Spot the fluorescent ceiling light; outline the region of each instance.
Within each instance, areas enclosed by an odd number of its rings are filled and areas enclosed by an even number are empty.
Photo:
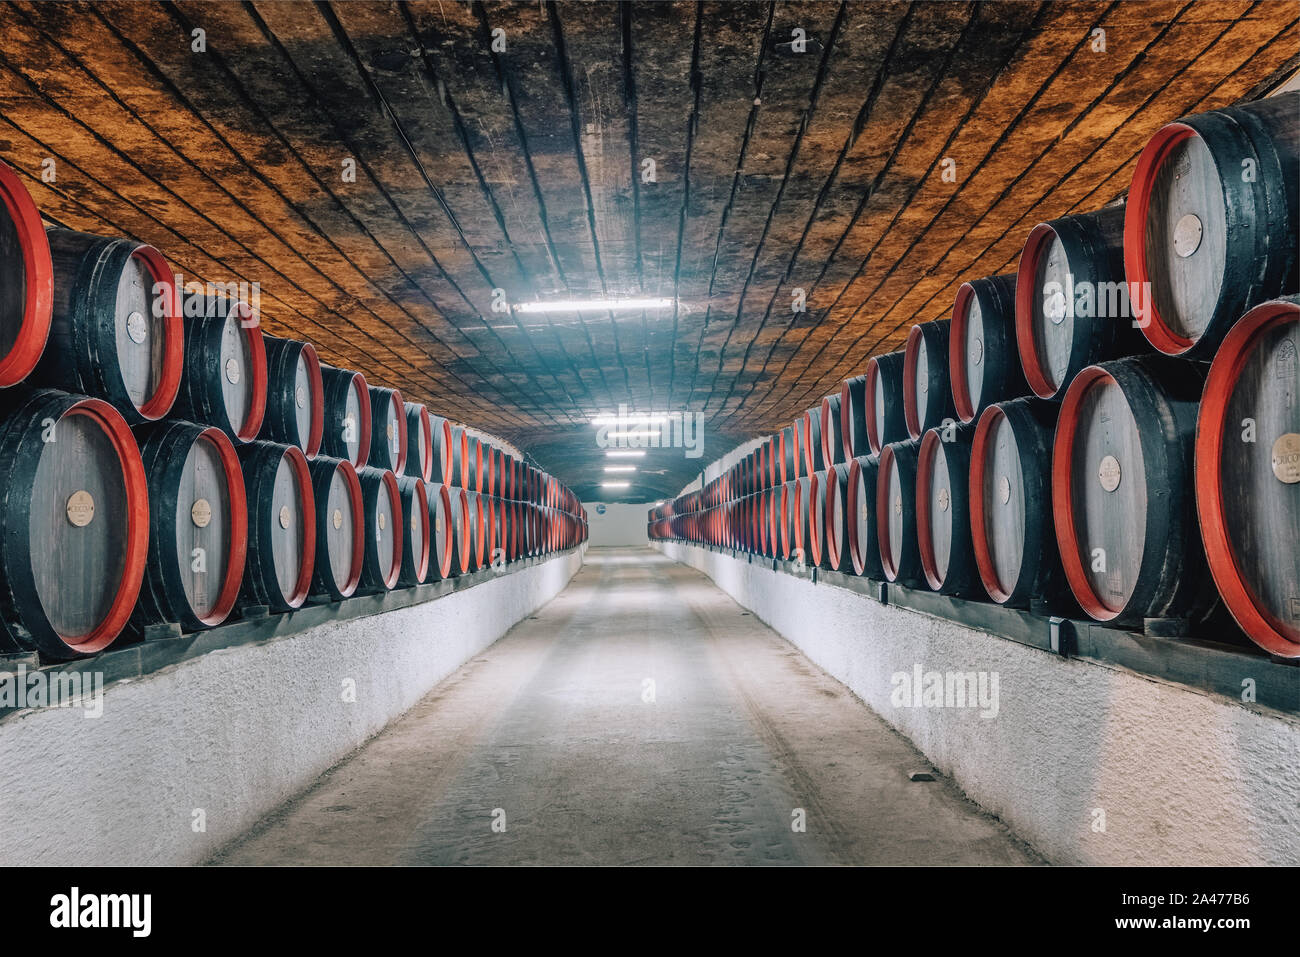
[[[650,437],[659,437],[662,433],[658,430],[632,430],[634,431],[611,432],[607,433],[607,438],[613,439],[630,438],[637,437],[641,438]]]
[[[646,456],[645,450],[610,450],[606,452],[607,457],[614,458],[638,458]]]
[[[516,312],[525,313],[559,312],[574,311],[646,309],[666,308],[672,306],[675,300],[668,298],[634,298],[614,299],[561,300],[542,302],[524,302],[513,305]]]
[[[601,486],[607,488],[626,488],[630,486],[630,482],[622,481],[606,481],[601,483]]]
[[[648,415],[628,414],[622,416],[608,415],[593,417],[590,421],[593,426],[631,424],[659,424],[667,421],[667,415]]]
[[[630,465],[621,465],[619,466],[607,466],[603,469],[606,473],[621,472],[636,472],[636,466]]]

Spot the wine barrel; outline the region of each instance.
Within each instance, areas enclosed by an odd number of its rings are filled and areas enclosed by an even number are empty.
[[[1157,131],[1140,154],[1131,185],[1124,226],[1124,266],[1128,281],[1146,292],[1135,310],[1147,340],[1162,352],[1209,359],[1238,318],[1252,306],[1297,289],[1300,176],[1300,92],[1293,92],[1178,120]]]
[[[795,522],[797,495],[796,479],[781,484],[775,507],[777,514],[777,536],[774,546],[775,557],[782,560],[790,560],[795,546]]]
[[[1227,608],[1248,636],[1261,648],[1283,658],[1300,658],[1300,521],[1300,301],[1294,298],[1267,302],[1249,311],[1225,338],[1209,371],[1196,430],[1196,487],[1198,512],[1210,569]]]
[[[907,440],[908,431],[903,398],[905,353],[900,351],[870,358],[867,362],[864,387],[864,417],[870,451],[878,454],[886,444]]]
[[[246,605],[264,605],[277,614],[301,607],[310,592],[316,556],[316,509],[311,474],[306,457],[300,448],[256,440],[238,448],[245,486],[248,512],[248,549],[240,600]]]
[[[320,362],[314,347],[309,343],[263,335],[267,369],[266,409],[259,437],[265,440],[298,446],[310,460],[320,452],[324,428],[324,393]]]
[[[145,573],[150,531],[147,483],[136,441],[122,416],[106,401],[41,389],[5,397],[0,432],[0,525],[5,531],[0,540],[0,641],[10,650],[35,650],[60,660],[97,652],[109,646],[127,625]]]
[[[1060,399],[1076,375],[1085,367],[1104,360],[1150,351],[1135,324],[1123,267],[1123,207],[1110,207],[1099,211],[1056,219],[1036,226],[1030,233],[1019,261],[1016,283],[1016,337],[1024,375],[1033,393],[1043,398]]]
[[[848,514],[848,549],[854,573],[878,581],[883,580],[884,575],[880,560],[879,543],[876,522],[876,494],[879,459],[875,454],[856,456],[850,463],[847,481],[846,510]]]
[[[856,457],[867,454],[871,450],[868,441],[865,415],[866,411],[865,403],[867,376],[863,374],[846,380],[842,383],[840,397],[840,431],[842,447],[842,461],[847,464]]]
[[[402,568],[404,534],[403,507],[396,476],[391,470],[367,466],[358,470],[358,478],[361,486],[364,516],[364,556],[359,593],[381,593],[393,589],[398,582]]]
[[[443,483],[436,483],[429,486],[429,522],[432,558],[430,570],[430,578],[447,579],[458,573],[455,514],[453,495],[459,496],[458,490]]]
[[[847,500],[848,482],[850,468],[848,464],[840,463],[827,469],[825,473],[824,510],[824,538],[823,557],[824,567],[838,571],[848,571],[852,566],[848,545],[849,540]]]
[[[1015,316],[1016,274],[1009,274],[963,283],[956,295],[949,330],[949,372],[955,409],[961,422],[974,422],[985,408],[996,402],[1028,394],[1029,390],[1021,365],[1016,337]]]
[[[434,452],[433,456],[434,470],[431,480],[441,484],[450,484],[454,473],[453,462],[453,426],[447,419],[437,416],[432,416],[431,432],[433,439]]]
[[[54,294],[50,332],[46,350],[33,375],[33,383],[103,398],[113,404],[130,424],[162,418],[169,413],[180,389],[184,354],[184,336],[180,298],[171,269],[156,248],[129,240],[105,238],[50,226],[47,231],[53,267]]]
[[[972,444],[969,489],[971,535],[976,562],[985,591],[996,603],[1025,608],[1037,599],[1056,605],[1068,594],[1052,519],[1051,456],[1059,404],[1028,396],[989,406],[980,416]]]
[[[1161,356],[1145,356],[1107,362],[1084,369],[1071,384],[1063,400],[1054,441],[1052,474],[1055,529],[1067,580],[1082,609],[1096,620],[1139,624],[1144,618],[1199,619],[1216,601],[1197,525],[1192,483],[1194,431],[1204,372],[1198,363]]]
[[[324,389],[325,422],[321,451],[331,457],[347,459],[358,469],[365,466],[371,453],[372,416],[370,402],[370,391],[364,376],[358,372],[322,365],[321,370]]]
[[[405,523],[399,583],[406,586],[422,584],[428,578],[432,551],[429,521],[430,507],[428,496],[428,488],[423,479],[417,477],[401,476],[396,479],[402,503],[402,516]]]
[[[437,450],[434,439],[434,418],[422,403],[405,402],[405,408],[407,447],[407,453],[404,465],[404,471],[407,476],[419,478],[427,483],[433,481],[438,464],[436,460]]]
[[[953,420],[956,415],[949,379],[949,320],[940,320],[914,325],[910,331],[904,352],[903,375],[903,402],[907,431],[912,439],[918,439],[931,428],[941,426],[946,419]]]
[[[795,479],[797,475],[795,433],[793,426],[787,426],[777,434],[777,479],[779,484],[784,484]]]
[[[135,432],[148,485],[149,511],[149,552],[145,575],[130,623],[138,634],[154,623],[172,622],[191,632],[221,624],[231,613],[239,594],[247,553],[248,514],[241,463],[233,445],[222,430],[176,420],[138,425]]]
[[[350,461],[328,456],[319,456],[309,463],[315,502],[315,558],[312,583],[312,593],[326,595],[336,601],[351,597],[359,588],[365,557],[365,508],[358,473]]]
[[[887,581],[910,587],[918,587],[925,583],[917,535],[915,505],[919,443],[915,440],[887,444],[880,454],[875,503],[878,547],[882,570]]]
[[[268,366],[263,337],[251,308],[245,302],[203,295],[188,295],[184,301],[184,338],[185,358],[180,387],[172,412],[176,417],[220,428],[237,444],[253,441],[261,430],[266,410],[268,387]]]
[[[802,417],[803,425],[803,439],[801,447],[804,459],[803,466],[804,475],[811,475],[823,469],[821,434],[821,414],[820,405],[805,411]]]
[[[845,460],[843,439],[841,433],[841,396],[836,394],[827,396],[822,399],[820,411],[820,427],[822,460],[826,469]]]
[[[54,290],[51,250],[38,208],[19,178],[9,166],[0,161],[0,389],[16,385],[33,372],[44,351],[51,327]]]
[[[916,490],[916,527],[923,574],[931,590],[950,596],[984,595],[971,542],[969,495],[969,472],[972,440],[976,427],[973,422],[950,428],[931,429],[923,436],[918,452]]]
[[[397,475],[403,472],[407,458],[408,440],[407,420],[405,404],[398,390],[377,386],[369,386],[370,404],[372,412],[371,449],[366,464],[382,470],[389,470]]]
[[[468,557],[468,563],[465,567],[466,572],[480,569],[486,564],[484,555],[485,543],[485,534],[484,519],[479,492],[465,488],[463,501],[464,517],[463,529],[465,536],[463,547],[465,553],[460,557],[463,563]]]
[[[806,425],[803,414],[796,417],[791,427],[791,432],[794,444],[791,454],[793,458],[793,468],[790,474],[791,480],[796,480],[800,477],[808,474],[806,466],[804,448],[806,437]]]

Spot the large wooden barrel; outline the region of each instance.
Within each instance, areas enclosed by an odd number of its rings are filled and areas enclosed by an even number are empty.
[[[455,511],[453,504],[453,496],[459,497],[459,490],[442,483],[436,483],[429,486],[429,522],[432,557],[430,571],[430,578],[447,579],[460,572],[457,557]]]
[[[795,479],[784,483],[780,486],[774,507],[777,517],[777,534],[774,543],[774,557],[783,560],[790,560],[795,546],[795,511],[798,492]]]
[[[949,320],[941,320],[914,325],[909,333],[904,352],[903,379],[904,411],[908,433],[912,439],[918,439],[931,428],[938,427],[946,420],[955,420],[956,415],[949,378]]]
[[[981,414],[972,444],[969,489],[971,534],[976,561],[985,592],[997,603],[1023,608],[1040,599],[1056,606],[1068,592],[1060,560],[1052,517],[1051,456],[1059,404],[1028,396],[990,406]]]
[[[267,369],[266,409],[259,437],[265,440],[298,446],[310,460],[319,454],[324,432],[324,393],[320,362],[314,347],[309,343],[263,335]]]
[[[802,451],[804,456],[803,471],[804,475],[810,475],[824,468],[822,453],[821,430],[821,412],[820,405],[806,410],[802,418],[804,426]]]
[[[371,452],[372,415],[370,404],[370,390],[363,374],[322,364],[321,371],[324,389],[325,424],[321,452],[331,457],[347,459],[358,469],[366,465]]]
[[[908,431],[903,394],[904,382],[904,351],[869,357],[866,368],[864,390],[864,417],[870,451],[878,454],[885,445],[908,439]]]
[[[0,430],[0,541],[0,642],[10,650],[36,650],[58,659],[99,652],[112,643],[128,622],[140,588],[149,544],[149,505],[145,474],[135,439],[122,416],[105,401],[46,390],[5,396]]]
[[[973,422],[985,408],[996,402],[1028,394],[1029,388],[1023,373],[1017,345],[1015,321],[1015,302],[1016,274],[1009,274],[965,282],[956,293],[949,331],[949,373],[955,410],[961,422]]]
[[[0,161],[0,388],[10,387],[24,380],[35,368],[45,348],[50,331],[54,293],[52,257],[49,244],[39,211],[22,182],[9,166]]]
[[[319,456],[310,462],[314,498],[316,503],[315,536],[315,558],[312,587],[313,593],[328,596],[336,601],[351,597],[360,585],[365,556],[365,517],[362,491],[356,470],[350,461],[328,456]]]
[[[452,424],[444,417],[432,416],[432,432],[434,448],[434,472],[431,480],[443,484],[453,484],[454,437]]]
[[[426,483],[432,481],[436,467],[435,459],[436,453],[433,418],[422,403],[404,402],[406,424],[407,452],[404,464],[404,475],[421,479]]]
[[[784,484],[797,477],[795,434],[793,426],[787,426],[777,433],[777,459],[776,476],[778,484]]]
[[[111,239],[53,227],[47,230],[53,266],[54,292],[49,344],[33,375],[33,383],[107,399],[131,424],[166,417],[177,397],[184,363],[184,335],[180,300],[172,271],[156,248],[124,239]]]
[[[266,410],[268,387],[268,366],[263,337],[250,307],[244,302],[203,295],[188,295],[184,301],[184,331],[185,359],[180,389],[171,413],[177,417],[220,428],[238,445],[255,439],[261,430]]]
[[[878,455],[871,454],[856,457],[850,462],[845,506],[848,517],[848,550],[854,574],[880,581],[884,576],[880,556],[876,517],[876,490],[879,467]]]
[[[429,519],[430,509],[427,484],[419,477],[401,476],[396,479],[400,494],[404,525],[401,566],[398,582],[406,587],[421,584],[428,578],[432,551]]]
[[[398,390],[385,387],[369,386],[370,404],[372,414],[371,447],[367,465],[401,474],[405,467],[408,447],[407,421],[405,404]]]
[[[794,481],[791,502],[791,544],[790,559],[802,561],[805,565],[809,562],[810,548],[808,529],[808,522],[810,497],[812,493],[810,476],[802,476]]]
[[[378,593],[390,590],[397,585],[402,567],[404,532],[404,516],[400,490],[394,472],[368,466],[358,470],[363,502],[365,551],[359,593]]]
[[[248,550],[240,601],[248,605],[264,605],[277,614],[301,607],[310,592],[316,553],[316,504],[308,461],[300,448],[256,440],[239,448],[248,508]]]
[[[846,380],[841,385],[839,409],[840,415],[840,431],[842,450],[842,462],[849,463],[855,457],[867,454],[870,450],[867,436],[865,399],[867,376],[863,374]]]
[[[238,597],[246,561],[248,518],[242,470],[235,448],[222,430],[176,420],[138,425],[135,431],[148,484],[150,539],[146,571],[131,622],[136,631],[163,622],[179,623],[185,630],[198,630],[221,624],[231,613]]]
[[[1016,335],[1023,372],[1032,391],[1042,398],[1060,399],[1076,375],[1087,365],[1149,350],[1135,325],[1123,268],[1123,228],[1125,213],[1123,207],[1110,207],[1099,211],[1056,219],[1036,226],[1030,233],[1019,261],[1016,285]]]
[[[824,541],[823,550],[823,566],[832,570],[847,571],[852,567],[850,552],[848,524],[850,515],[847,509],[848,481],[850,466],[842,463],[830,467],[826,470],[823,498]]]
[[[1197,523],[1193,489],[1193,447],[1197,410],[1204,374],[1200,364],[1161,356],[1144,356],[1104,363],[1084,369],[1071,384],[1062,403],[1054,443],[1052,467],[1054,518],[1062,561],[1070,587],[1083,610],[1097,620],[1136,624],[1146,618],[1199,619],[1218,599],[1207,567]]]
[[[804,511],[803,528],[805,535],[805,562],[812,567],[822,565],[824,547],[826,478],[824,470],[811,473],[808,479],[807,493],[803,500]]]
[[[793,470],[790,476],[793,480],[803,476],[807,476],[808,472],[804,447],[806,440],[807,425],[804,415],[799,415],[795,419],[791,427],[794,446],[792,450],[793,460]]]
[[[822,399],[820,411],[820,427],[822,459],[824,467],[828,468],[845,460],[843,440],[841,433],[841,396],[836,394],[827,396]]]
[[[1300,305],[1292,298],[1258,305],[1239,321],[1225,338],[1208,373],[1197,426],[1196,451],[1197,506],[1211,572],[1229,611],[1249,637],[1268,652],[1286,658],[1300,657],[1300,497]]]
[[[972,440],[976,427],[973,422],[950,428],[930,429],[922,438],[918,452],[916,490],[916,526],[922,569],[926,583],[934,591],[953,596],[983,595],[971,541],[969,495],[969,471]]]
[[[1257,304],[1297,289],[1300,176],[1300,92],[1294,92],[1182,119],[1157,131],[1139,157],[1131,185],[1124,228],[1124,262],[1127,279],[1147,291],[1137,310],[1146,338],[1161,352],[1208,359],[1242,313]]]
[[[910,587],[918,587],[925,583],[918,542],[916,522],[916,488],[919,442],[911,440],[887,444],[880,454],[876,493],[877,540],[881,564],[886,580]]]

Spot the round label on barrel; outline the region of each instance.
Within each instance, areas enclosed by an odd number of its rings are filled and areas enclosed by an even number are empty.
[[[306,391],[302,386],[298,386],[295,390],[295,400],[297,408],[305,408],[306,404]]]
[[[134,311],[129,314],[126,323],[126,331],[133,343],[142,344],[145,340],[147,333],[147,324],[143,314],[138,311]]]
[[[1002,475],[998,481],[998,491],[1001,502],[1006,505],[1009,501],[1011,492],[1009,479],[1007,475]]]
[[[1277,479],[1286,484],[1294,484],[1300,481],[1300,433],[1285,433],[1276,440],[1272,447],[1272,469]]]
[[[95,507],[94,500],[90,493],[84,490],[78,490],[69,497],[66,504],[66,510],[69,521],[76,527],[84,527],[90,524],[94,517]]]
[[[281,506],[279,513],[279,523],[282,528],[288,529],[290,525],[291,517],[290,509],[286,506]]]
[[[1174,250],[1179,257],[1186,258],[1194,254],[1200,244],[1203,232],[1201,220],[1193,213],[1188,213],[1179,219],[1174,228],[1173,241]]]
[[[197,498],[193,504],[191,510],[191,517],[195,526],[201,528],[206,528],[210,523],[212,516],[212,509],[210,504],[205,498]]]
[[[902,511],[902,500],[901,496],[896,496],[894,503],[894,509],[895,513],[901,515]]]
[[[228,381],[232,384],[238,384],[240,380],[240,366],[238,362],[235,358],[228,358],[225,364],[225,374]]]
[[[983,346],[982,339],[977,338],[972,340],[970,348],[970,360],[973,365],[978,365],[982,362],[983,352]]]
[[[868,521],[869,514],[868,511],[868,506],[864,500],[860,508],[860,521],[864,523]]]
[[[343,522],[343,515],[341,509],[336,508],[333,512],[332,519],[333,528],[337,530],[341,529]]]
[[[435,532],[442,532],[442,525],[441,518],[439,515],[435,520]]]
[[[414,513],[412,516],[411,523],[412,532],[418,536],[420,532],[420,522],[418,513]]]
[[[946,512],[948,510],[950,503],[950,494],[947,488],[941,488],[938,493],[938,502],[941,510]]]
[[[388,422],[386,425],[386,432],[387,438],[391,441],[394,437],[394,428],[392,422]]]
[[[1107,492],[1113,492],[1119,487],[1121,479],[1121,469],[1119,461],[1112,455],[1106,455],[1101,461],[1098,473],[1100,484]]]
[[[378,516],[377,524],[380,531],[384,530],[386,527],[386,517],[382,512]]]

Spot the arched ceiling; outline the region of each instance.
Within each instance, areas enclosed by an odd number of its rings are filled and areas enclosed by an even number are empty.
[[[95,232],[128,234],[158,246],[188,279],[259,282],[267,331],[311,339],[328,362],[356,368],[449,416],[504,436],[586,498],[641,501],[674,495],[707,461],[745,439],[780,428],[878,353],[898,348],[910,323],[943,317],[961,280],[1008,271],[1035,222],[1110,203],[1124,192],[1141,145],[1164,121],[1235,102],[1297,63],[1300,6],[1292,2],[1010,3],[313,3],[110,3],[15,3],[0,7],[0,157],[19,170],[50,221]],[[606,459],[588,419],[622,406],[638,412],[687,411],[702,417],[704,458],[688,458],[681,448],[650,450],[624,492],[597,488]],[[493,303],[658,297],[677,305],[649,310],[526,313]]]

